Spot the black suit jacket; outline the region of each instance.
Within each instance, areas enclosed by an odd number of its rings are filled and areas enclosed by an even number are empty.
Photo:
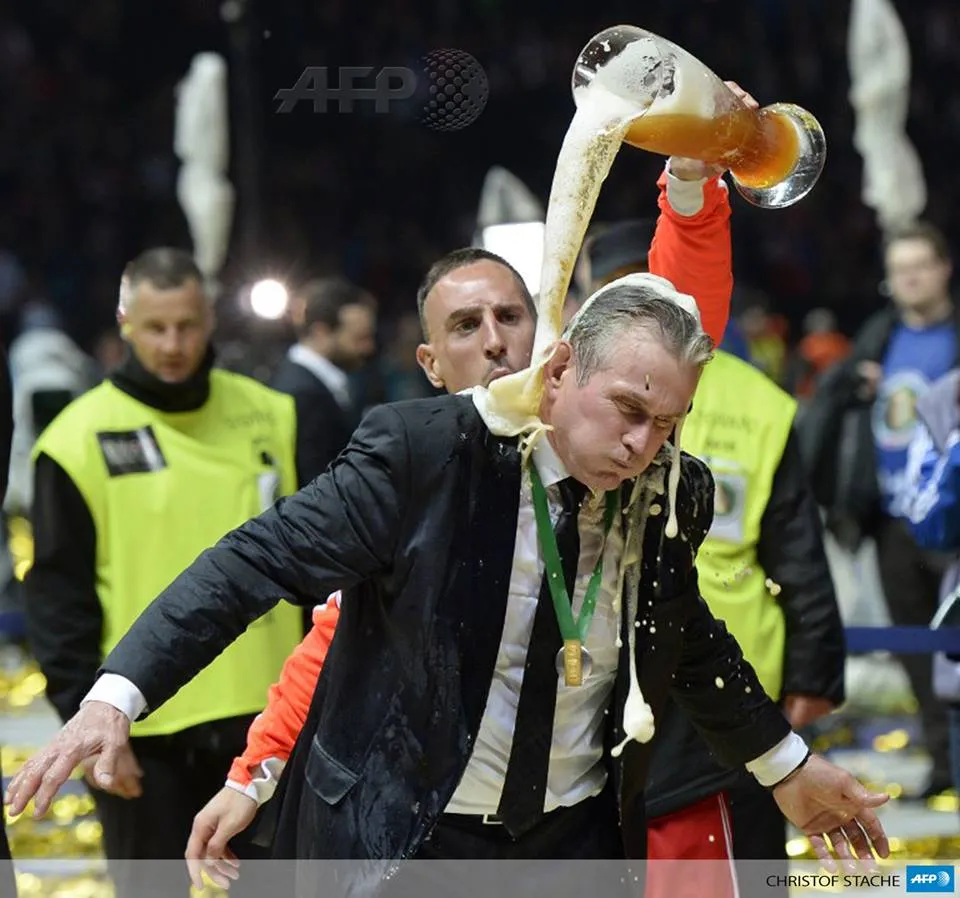
[[[297,422],[296,450],[299,484],[304,485],[326,470],[329,465],[346,446],[360,418],[355,409],[344,409],[326,385],[313,372],[284,356],[269,383],[274,389],[292,396],[295,403]]]
[[[313,720],[300,737],[303,779],[290,782],[299,828],[295,850],[300,857],[386,860],[412,857],[443,813],[468,762],[487,699],[504,622],[515,541],[521,477],[516,441],[492,436],[467,397],[451,396],[382,406],[369,413],[344,454],[307,487],[236,530],[204,554],[148,608],[106,660],[102,670],[124,675],[141,689],[150,707],[158,707],[282,597],[307,605],[340,588],[349,590],[314,700]],[[663,541],[664,514],[652,519],[645,538],[641,607],[648,601],[636,642],[642,676],[654,693],[647,698],[656,707],[670,690],[697,719],[718,755],[738,765],[770,749],[790,731],[780,711],[766,698],[734,642],[711,615],[697,593],[693,556],[712,518],[712,479],[702,463],[686,455],[680,503],[696,536]],[[626,803],[640,807],[648,748],[631,744],[615,774]],[[618,741],[629,666],[621,662],[609,740]],[[717,690],[715,677],[724,676],[727,689]],[[293,847],[281,842],[279,855]]]

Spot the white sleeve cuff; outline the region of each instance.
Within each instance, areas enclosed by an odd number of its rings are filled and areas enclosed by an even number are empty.
[[[277,758],[269,758],[259,763],[260,773],[252,779],[250,783],[245,785],[229,779],[226,782],[226,786],[240,792],[255,801],[259,807],[272,797],[276,789],[281,775],[285,767],[285,762]]]
[[[807,744],[799,734],[792,732],[775,746],[757,758],[746,764],[747,770],[752,773],[759,783],[766,787],[772,786],[781,781],[803,762],[809,751]]]
[[[666,191],[667,199],[672,209],[679,215],[687,218],[697,214],[703,209],[704,201],[704,193],[703,188],[706,183],[706,178],[692,181],[679,179],[671,173],[668,162],[666,168],[667,177],[666,184]]]
[[[225,784],[227,787],[243,794],[256,802],[258,806],[262,803],[258,798],[258,793],[253,781],[245,786],[235,781],[228,779]]]
[[[117,674],[105,673],[98,678],[81,703],[81,707],[89,701],[100,701],[111,705],[124,713],[132,723],[136,721],[147,708],[147,702],[138,688],[129,679]]]

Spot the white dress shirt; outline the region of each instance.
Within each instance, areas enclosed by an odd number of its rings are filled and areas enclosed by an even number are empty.
[[[529,474],[523,472],[515,548],[505,621],[491,688],[472,755],[459,786],[446,810],[462,814],[495,814],[499,804],[511,748],[528,647],[531,637],[545,565],[538,538]],[[573,805],[602,791],[607,777],[602,762],[605,717],[616,678],[619,651],[616,646],[620,617],[613,611],[618,581],[618,560],[622,553],[622,536],[617,515],[605,544],[603,573],[594,616],[585,644],[593,659],[593,670],[580,687],[567,687],[558,673],[558,692],[544,809]],[[581,549],[573,601],[574,618],[578,617],[603,541],[604,497],[587,496],[578,518]],[[562,508],[557,484],[569,475],[546,438],[537,442],[532,457],[547,493],[551,519],[554,525]]]
[[[351,410],[353,404],[349,389],[349,382],[348,375],[326,358],[303,344],[298,343],[290,347],[287,354],[289,360],[305,368],[321,381],[331,392],[340,406],[345,410]]]

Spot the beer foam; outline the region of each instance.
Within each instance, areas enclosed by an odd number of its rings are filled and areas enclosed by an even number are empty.
[[[681,454],[680,443],[683,425],[686,419],[685,417],[676,423],[674,444],[672,448],[671,463],[669,478],[669,490],[668,494],[669,514],[668,520],[665,530],[666,537],[670,539],[676,538],[679,530],[676,508],[677,495],[681,470]]]
[[[714,112],[713,86],[709,75],[698,61],[680,48],[645,36],[628,44],[596,71],[590,86],[599,92],[614,94],[637,109],[637,115],[688,114],[710,118]],[[662,89],[661,85],[672,81],[672,89]]]
[[[602,185],[611,168],[629,124],[642,112],[636,105],[615,94],[595,86],[595,82],[575,89],[576,110],[561,147],[555,169],[547,210],[537,332],[534,347],[534,359],[538,359],[543,351],[560,337],[563,307],[575,264]]]
[[[561,335],[563,308],[576,261],[602,185],[610,170],[630,123],[639,115],[637,106],[610,92],[588,85],[575,90],[576,110],[560,149],[551,187],[544,231],[544,246],[534,347],[530,367],[472,390],[473,400],[491,431],[503,435],[527,434],[522,449],[527,452],[546,429],[539,419],[539,407],[542,394],[542,368]]]
[[[643,557],[644,536],[652,502],[663,490],[662,468],[649,469],[637,479],[630,501],[630,522],[624,542],[624,555],[621,565],[617,596],[614,605],[617,614],[620,610],[620,598],[626,591],[627,599],[626,617],[635,624],[628,628],[628,641],[629,687],[622,720],[624,739],[610,751],[614,758],[619,757],[629,741],[650,742],[655,732],[655,723],[651,707],[646,701],[640,686],[637,673],[636,630],[640,625],[638,608],[640,576]],[[622,647],[618,632],[617,649]]]

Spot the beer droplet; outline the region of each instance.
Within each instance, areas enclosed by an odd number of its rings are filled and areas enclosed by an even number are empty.
[[[775,597],[779,595],[782,589],[781,586],[770,578],[766,578],[765,585],[768,591]]]
[[[647,374],[645,376],[645,388],[648,392],[651,388],[651,385],[650,376],[651,375]]]
[[[718,689],[723,689],[725,685],[724,681],[722,677],[718,676],[715,680],[715,683]]]
[[[656,516],[662,513],[662,506],[656,503],[655,503],[650,506],[649,513],[652,516]]]

